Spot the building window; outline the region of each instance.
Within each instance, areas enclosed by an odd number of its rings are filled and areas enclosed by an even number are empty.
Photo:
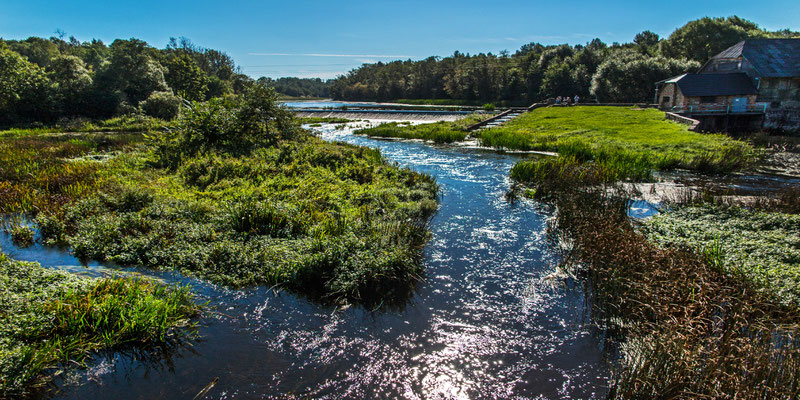
[[[716,97],[714,96],[702,96],[700,99],[700,103],[703,104],[711,104],[716,102]]]
[[[663,96],[662,99],[662,104],[667,104],[671,101],[671,97],[669,96]]]

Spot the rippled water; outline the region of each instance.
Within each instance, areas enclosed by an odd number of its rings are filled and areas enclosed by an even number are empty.
[[[277,293],[265,288],[233,291],[171,274],[156,274],[160,279],[190,282],[217,312],[200,320],[201,340],[188,347],[171,350],[165,354],[116,354],[98,357],[89,369],[59,379],[57,398],[81,399],[94,398],[138,399],[163,398],[191,398],[216,377],[220,379],[205,398],[266,398],[295,396],[321,398],[524,398],[545,399],[568,398],[603,398],[608,377],[603,334],[588,322],[584,291],[573,279],[546,279],[559,259],[543,235],[549,214],[531,204],[507,202],[504,196],[509,187],[508,171],[519,156],[455,147],[438,147],[412,142],[381,141],[357,137],[326,124],[322,137],[380,148],[388,159],[435,176],[442,188],[440,209],[430,225],[433,235],[425,250],[426,280],[421,283],[414,297],[402,310],[374,311],[356,307],[340,309],[319,305],[286,293]],[[17,258],[39,260],[48,265],[73,265],[78,262],[57,251],[44,258],[39,248],[14,253]]]

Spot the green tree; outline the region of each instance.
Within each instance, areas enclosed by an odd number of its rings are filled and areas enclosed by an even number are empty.
[[[606,60],[598,69],[592,79],[591,94],[602,102],[652,102],[655,82],[695,70],[701,66],[697,61],[669,59],[661,57],[648,57],[635,53],[621,53]]]
[[[4,44],[0,43],[0,122],[7,124],[28,121],[49,121],[54,117],[50,84],[44,71],[41,67],[31,63],[17,53],[7,48]]]
[[[146,42],[136,39],[125,40],[117,39],[110,46],[111,56],[108,63],[103,65],[96,80],[97,87],[108,96],[115,98],[117,102],[125,102],[134,106],[148,97],[153,92],[170,90],[165,80],[165,70],[156,59],[158,54],[157,50],[150,47]]]
[[[166,120],[171,120],[175,118],[179,115],[182,99],[170,92],[153,92],[148,98],[141,103],[141,107],[145,114],[154,117]]]
[[[634,42],[638,48],[641,53],[649,55],[653,55],[659,43],[660,39],[659,35],[648,30],[646,30],[637,34],[634,38]]]
[[[79,58],[75,56],[68,55],[66,56],[58,56],[52,61],[48,70],[48,75],[53,86],[55,101],[59,106],[59,110],[63,113],[69,115],[75,115],[84,113],[89,94],[88,92],[92,85],[93,79],[90,72],[86,67],[85,63]]]
[[[768,34],[759,28],[755,23],[734,16],[726,18],[711,18],[707,17],[692,21],[672,33],[666,40],[661,43],[661,54],[666,57],[673,58],[686,58],[702,63],[723,50],[745,39],[750,38],[764,37]]]
[[[540,90],[540,97],[544,98],[562,96],[572,96],[581,91],[577,86],[572,74],[572,68],[565,62],[551,64],[544,74]]]
[[[192,57],[185,53],[179,53],[169,58],[166,64],[168,71],[165,76],[166,82],[173,90],[175,94],[191,101],[203,101],[208,90],[208,78],[204,71],[197,65]]]
[[[24,40],[11,42],[10,46],[12,50],[27,58],[27,60],[43,68],[49,67],[51,60],[60,55],[59,47],[50,40],[37,37],[30,37]]]

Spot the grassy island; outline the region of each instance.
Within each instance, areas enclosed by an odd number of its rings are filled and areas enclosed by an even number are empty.
[[[441,121],[433,123],[413,124],[393,122],[384,123],[374,127],[360,129],[354,132],[354,134],[388,138],[417,139],[431,141],[438,143],[450,143],[462,141],[466,139],[469,133],[464,128],[489,117],[479,114],[474,114],[467,117],[454,121]]]
[[[24,213],[34,217],[43,242],[68,248],[79,257],[115,263],[176,270],[231,286],[276,285],[326,301],[385,302],[405,298],[422,273],[418,258],[427,236],[427,221],[437,207],[437,185],[431,177],[389,164],[375,149],[325,142],[300,129],[289,112],[277,106],[274,92],[259,85],[240,98],[197,103],[183,114],[175,129],[134,138],[104,134],[30,136],[4,139],[0,146],[0,195],[3,214]]]

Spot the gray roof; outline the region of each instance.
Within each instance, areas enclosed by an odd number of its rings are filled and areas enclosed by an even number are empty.
[[[800,39],[748,39],[734,45],[713,57],[711,59],[726,59],[742,57],[746,58],[755,68],[760,77],[775,78],[800,77]]]
[[[665,80],[663,83],[675,83],[680,89],[684,96],[694,97],[699,96],[724,96],[757,94],[758,92],[747,74],[739,72],[740,73],[699,74],[686,74]]]

